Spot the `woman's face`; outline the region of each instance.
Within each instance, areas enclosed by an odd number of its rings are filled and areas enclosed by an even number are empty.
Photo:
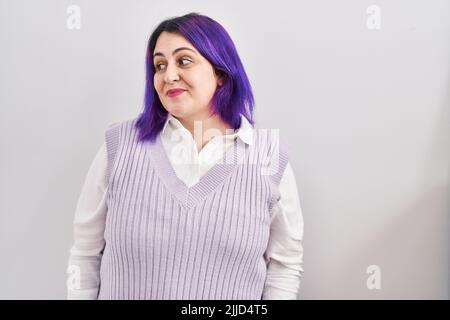
[[[176,117],[188,121],[202,120],[210,117],[210,102],[215,92],[217,85],[221,85],[221,80],[214,72],[213,66],[198,52],[192,44],[181,35],[164,31],[160,35],[157,41],[153,55],[153,63],[155,68],[154,85],[162,104],[167,111]],[[186,90],[182,93],[175,96],[168,96],[168,90],[179,88]]]

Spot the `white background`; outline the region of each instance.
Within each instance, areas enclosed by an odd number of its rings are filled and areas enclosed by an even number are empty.
[[[432,299],[449,299],[449,115],[450,1],[423,1],[286,1],[136,1],[68,1],[46,0],[36,1],[0,0],[0,299],[65,299],[67,261],[72,240],[72,222],[77,200],[90,164],[104,139],[104,132],[109,124],[135,117],[141,112],[144,90],[145,51],[149,35],[162,20],[194,11],[208,15],[223,25],[234,41],[254,89],[257,126],[261,128],[279,128],[291,147],[291,162],[296,175],[305,223],[304,252],[304,272],[299,299]],[[370,264],[381,268],[381,290],[369,290],[366,284]],[[81,10],[81,29],[67,29],[68,5],[78,5]],[[371,4],[380,7],[381,29],[370,30],[366,25],[370,15],[366,11]]]

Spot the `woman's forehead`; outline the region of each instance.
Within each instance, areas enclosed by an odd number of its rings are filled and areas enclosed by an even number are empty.
[[[171,33],[164,31],[158,38],[154,51],[155,53],[160,52],[164,54],[164,55],[173,53],[172,51],[180,47],[188,48],[192,50],[197,53],[197,51],[193,45],[185,38],[181,35],[176,33]]]

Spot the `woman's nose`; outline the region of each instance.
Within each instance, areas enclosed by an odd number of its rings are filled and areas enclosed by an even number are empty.
[[[176,66],[167,66],[166,72],[165,75],[165,81],[168,83],[170,83],[176,80],[179,80],[178,68],[177,70]]]

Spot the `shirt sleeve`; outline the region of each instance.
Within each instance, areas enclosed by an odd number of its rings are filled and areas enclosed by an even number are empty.
[[[106,143],[104,143],[98,151],[89,169],[77,203],[73,224],[73,234],[74,240],[73,245],[70,250],[69,264],[67,272],[69,275],[67,282],[67,297],[69,300],[78,299],[86,300],[97,299],[100,282],[99,276],[101,259],[105,243],[104,236],[104,232],[107,208],[106,203],[106,193],[107,183],[106,179],[107,159]]]
[[[300,281],[304,271],[302,266],[303,262],[303,248],[302,244],[303,236],[303,218],[301,206],[294,174],[292,168],[288,162],[279,186],[281,196],[278,202],[274,205],[270,230],[270,234],[268,246],[265,253],[265,258],[268,263],[266,280],[262,300],[286,300],[297,299],[297,295],[300,287]]]

